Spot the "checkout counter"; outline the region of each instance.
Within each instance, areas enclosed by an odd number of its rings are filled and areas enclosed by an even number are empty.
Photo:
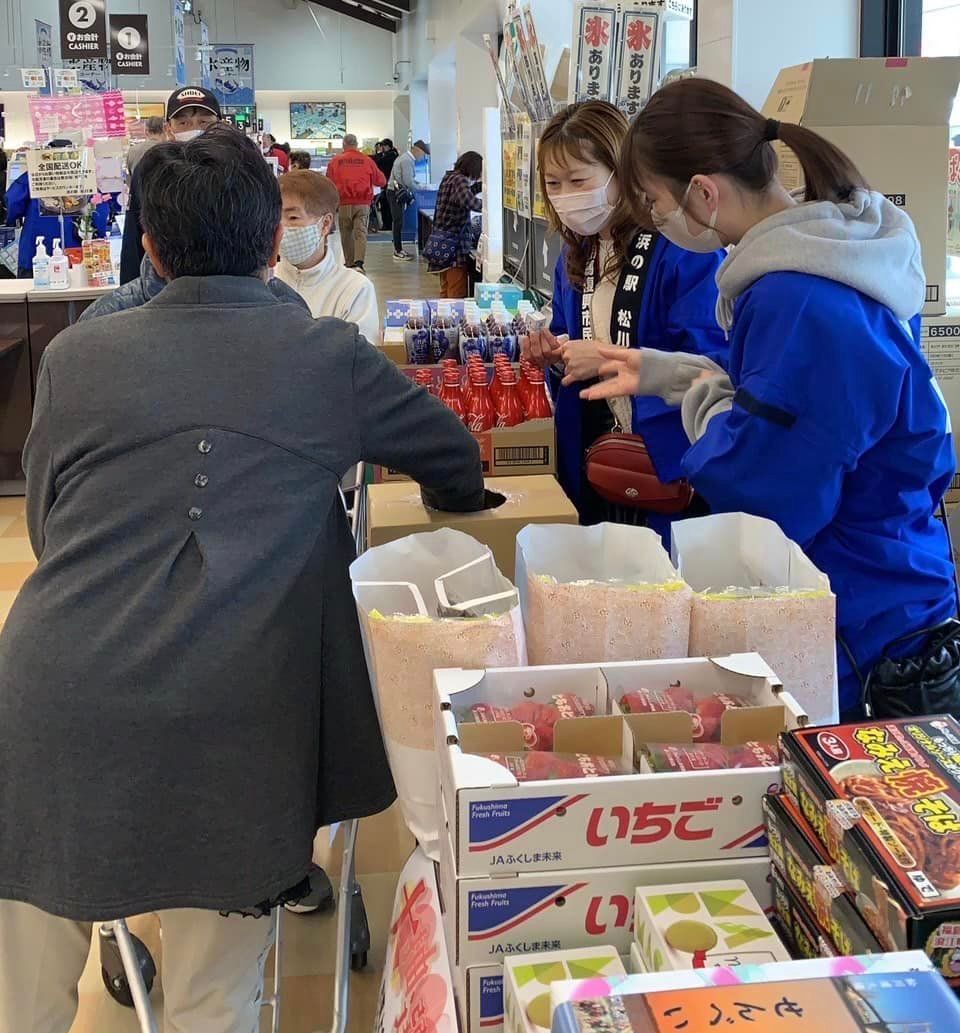
[[[77,320],[82,312],[95,300],[116,288],[74,287],[60,291],[35,291],[31,280],[0,279],[0,495],[22,495],[26,487],[21,463],[22,451],[30,428],[37,376],[43,352],[57,334]]]

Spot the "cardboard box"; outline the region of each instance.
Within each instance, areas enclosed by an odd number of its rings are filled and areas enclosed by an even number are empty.
[[[601,978],[626,975],[619,953],[610,945],[576,950],[548,952],[521,958],[507,958],[504,962],[503,987],[506,1033],[549,1033],[552,1017],[550,985],[558,980]]]
[[[684,1028],[691,1033],[707,1033],[711,1022],[715,1028],[774,1032],[777,1027],[803,1033],[927,1033],[960,1029],[960,1003],[936,973],[927,971],[894,976],[869,972],[861,975],[833,974],[787,982],[751,984],[748,989],[736,983],[671,990],[648,990],[635,994],[622,994],[597,1001],[576,1001],[561,1005],[556,1012],[552,1033],[595,1033],[614,1029],[619,1033],[663,1033]]]
[[[556,434],[554,421],[550,419],[531,420],[512,428],[495,428],[491,431],[473,434],[480,447],[484,475],[490,477],[511,477],[556,474]],[[407,476],[389,468],[380,466],[376,468],[375,479],[377,483],[411,481]]]
[[[387,358],[399,366],[407,365],[407,353],[403,328],[391,327],[384,330],[382,342],[380,348]]]
[[[384,328],[403,328],[407,322],[410,306],[422,307],[422,312],[425,319],[429,320],[430,314],[429,303],[424,299],[396,299],[385,301]]]
[[[599,990],[603,997],[626,996],[651,992],[717,985],[744,985],[794,981],[827,977],[839,973],[835,959],[818,959],[771,963],[758,966],[641,973],[603,980],[560,982],[551,986],[552,1002],[555,1010],[571,1002],[597,998]],[[929,959],[920,951],[846,958],[839,970],[852,975],[873,974],[902,974],[933,971]],[[702,1033],[699,1029],[688,1028],[690,1033]]]
[[[649,971],[760,964],[792,960],[746,883],[738,879],[725,881],[698,882],[637,888],[635,899],[635,934],[645,968]]]
[[[795,957],[810,959],[836,956],[837,951],[819,929],[813,917],[800,897],[790,886],[777,866],[772,864],[771,870],[774,901],[777,925],[784,937],[784,941]]]
[[[631,946],[631,951],[630,958],[631,964],[630,966],[632,974],[643,974],[646,972],[638,945],[634,942]]]
[[[577,512],[554,478],[543,476],[522,476],[490,479],[488,488],[506,495],[506,502],[497,509],[467,514],[443,513],[426,509],[416,486],[410,483],[379,484],[368,487],[367,512],[367,541],[370,548],[417,533],[448,527],[467,533],[490,548],[501,571],[512,581],[515,569],[516,535],[528,523],[577,523]]]
[[[960,723],[947,716],[898,721],[880,721],[788,733],[782,739],[784,786],[831,859],[839,866],[861,913],[882,945],[889,950],[923,948],[950,984],[960,988]]]
[[[775,708],[781,724],[793,729],[806,722],[805,715],[758,655],[750,654],[735,657],[493,670],[440,670],[433,673],[437,697],[437,753],[440,758],[442,798],[451,829],[456,870],[464,876],[767,856],[767,843],[762,814],[762,796],[780,781],[779,768],[737,769],[703,773],[637,774],[601,778],[519,783],[507,769],[478,754],[514,752],[515,740],[523,742],[520,724],[458,725],[455,714],[481,702],[512,706],[519,700],[549,699],[557,693],[572,693],[593,704],[596,715],[611,714],[612,702],[639,685],[660,692],[679,681],[699,697],[720,691],[743,696],[762,706],[726,715],[749,724],[756,716],[769,721],[767,706]],[[626,718],[591,718],[557,723],[555,751],[622,757],[635,755],[630,723],[642,721],[652,737],[666,734],[666,725],[684,717],[689,735],[690,719],[685,713]]]
[[[770,844],[771,860],[813,919],[819,937],[832,947],[831,953],[843,955],[879,953],[884,949],[856,908],[853,897],[849,894],[840,872],[831,865],[829,856],[817,843],[816,834],[786,795],[776,794],[764,798],[764,812]]]
[[[726,880],[739,877],[745,881],[761,905],[772,910],[773,902],[768,859],[764,857],[664,864],[645,864],[623,867],[519,874],[510,876],[461,878],[454,873],[452,847],[448,838],[441,846],[440,872],[446,934],[452,949],[454,965],[462,970],[499,963],[509,956],[610,945],[621,955],[628,955],[634,938],[634,900],[637,887]]]
[[[496,300],[502,301],[507,309],[512,314],[516,313],[520,302],[524,296],[524,291],[522,287],[516,284],[508,283],[482,283],[475,285],[475,299],[480,308],[490,308]]]
[[[946,306],[946,258],[949,127],[952,108],[960,82],[960,58],[879,58],[875,59],[822,59],[782,70],[762,111],[769,117],[810,128],[840,147],[857,165],[872,188],[885,194],[912,217],[920,240],[927,283],[925,315],[943,314]],[[778,143],[781,166],[780,177],[789,190],[803,186],[802,170],[794,154]]]

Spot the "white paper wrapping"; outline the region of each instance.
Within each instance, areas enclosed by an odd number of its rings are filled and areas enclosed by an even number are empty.
[[[682,577],[694,590],[689,647],[691,656],[713,656],[745,652],[758,652],[804,709],[813,725],[838,721],[836,650],[836,602],[828,579],[772,521],[742,514],[726,514],[678,522],[673,525],[673,558]],[[751,597],[730,590],[767,590]]]
[[[602,524],[591,527],[560,525],[529,525],[518,534],[516,574],[531,665],[565,664],[677,658],[687,656],[692,593],[680,578],[656,534],[648,529],[612,524]]]
[[[516,589],[497,569],[488,548],[469,536],[455,530],[446,529],[414,535],[367,551],[350,566],[366,656],[384,738],[404,818],[413,835],[432,859],[439,860],[438,843],[443,830],[439,804],[439,768],[434,746],[433,701],[433,669],[451,667],[478,668],[523,666],[526,661],[522,622]],[[476,617],[440,618],[439,587],[445,613],[458,606],[485,615]]]

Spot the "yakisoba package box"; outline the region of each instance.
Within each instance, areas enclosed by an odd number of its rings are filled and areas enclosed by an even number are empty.
[[[764,798],[764,812],[770,844],[771,859],[794,893],[799,896],[815,924],[819,936],[829,948],[828,953],[843,955],[878,953],[885,950],[856,908],[854,897],[848,890],[840,870],[833,866],[824,848],[818,844],[816,834],[786,794],[773,794]]]
[[[887,950],[922,948],[951,985],[960,986],[960,726],[952,717],[941,716],[801,730],[782,736],[784,785],[854,893],[857,907]]]
[[[480,705],[511,708],[520,700],[545,704],[559,694],[574,695],[591,704],[595,716],[557,722],[553,749],[559,754],[588,755],[632,768],[641,742],[691,742],[691,717],[685,713],[617,715],[616,701],[641,688],[660,694],[681,683],[696,699],[708,699],[719,693],[739,697],[751,705],[724,714],[723,735],[743,743],[768,738],[772,729],[799,727],[807,717],[757,654],[719,658],[489,670],[448,669],[435,671],[437,748],[444,808],[450,823],[455,870],[460,877],[768,856],[761,804],[763,795],[780,782],[779,768],[754,768],[522,780],[508,766],[490,758],[523,750],[523,725],[467,723],[457,717]]]
[[[819,929],[811,914],[800,897],[787,882],[778,868],[774,865],[771,870],[774,905],[778,927],[793,957],[807,959],[836,956],[836,951]]]

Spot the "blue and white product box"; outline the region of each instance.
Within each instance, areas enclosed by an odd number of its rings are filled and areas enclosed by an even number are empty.
[[[463,316],[463,301],[458,302],[444,299],[429,302],[431,318],[430,329],[432,362],[439,363],[446,358],[459,358],[460,330],[460,321]]]
[[[557,694],[574,694],[593,706],[596,715],[617,715],[616,700],[638,688],[661,692],[680,683],[699,699],[721,692],[743,697],[754,705],[724,716],[791,729],[806,724],[804,712],[758,655],[747,654],[720,658],[487,670],[439,670],[434,673],[436,695],[436,747],[439,760],[442,798],[449,820],[454,867],[460,877],[544,872],[714,860],[742,863],[745,859],[769,856],[761,802],[765,793],[781,782],[779,767],[674,773],[651,773],[520,783],[506,768],[482,755],[508,751],[490,742],[508,725],[458,723],[456,716],[481,703],[512,708],[519,700],[548,701]],[[604,721],[607,735],[612,717],[557,722],[557,752],[597,753],[581,746],[583,722]],[[615,720],[615,733],[624,753],[635,756],[629,717]]]
[[[396,299],[385,302],[384,328],[397,327],[401,328],[406,326],[411,306],[422,306],[425,318],[429,320],[430,314],[430,305],[425,299]]]
[[[478,283],[475,288],[475,299],[481,308],[490,308],[496,300],[500,300],[511,313],[515,313],[524,294],[523,288],[516,284],[504,283]]]

